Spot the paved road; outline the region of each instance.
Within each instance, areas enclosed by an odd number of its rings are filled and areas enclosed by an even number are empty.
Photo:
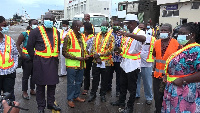
[[[67,82],[66,77],[59,78],[60,82],[57,86],[56,91],[56,96],[55,94],[56,100],[56,102],[62,109],[61,113],[119,113],[119,109],[118,107],[114,107],[110,105],[110,102],[115,101],[119,98],[115,97],[115,86],[113,83],[113,88],[111,92],[108,92],[106,96],[107,100],[107,102],[103,103],[100,101],[100,97],[99,94],[94,102],[87,103],[89,102],[81,103],[75,102],[75,108],[69,108],[67,105],[66,96],[67,96],[66,92],[67,92],[66,86],[67,88]],[[36,100],[35,96],[31,96],[31,99],[29,100],[24,100],[21,95],[22,95],[22,90],[21,92],[22,87],[21,83],[22,79],[22,71],[21,69],[17,69],[17,76],[16,80],[15,89],[16,101],[20,102],[20,106],[26,108],[30,109],[29,110],[28,112],[24,111],[20,111],[20,113],[37,113],[37,107]],[[146,105],[143,91],[143,89],[142,87],[141,94],[141,98],[135,101],[134,112],[135,113],[153,113],[154,109],[154,104],[150,105]],[[19,25],[10,27],[10,31],[8,35],[9,35],[16,41],[18,36],[19,36],[22,31],[25,31],[27,24],[21,24]],[[89,95],[83,96],[82,94],[81,96],[82,98],[86,98],[86,100],[88,99]],[[46,108],[45,113],[51,113],[53,112],[47,109]],[[115,77],[113,80],[114,84],[115,82]],[[83,91],[83,89],[80,90]]]

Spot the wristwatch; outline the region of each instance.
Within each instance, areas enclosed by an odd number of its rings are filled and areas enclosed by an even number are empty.
[[[189,84],[183,79],[185,78],[181,78],[184,80],[182,81],[183,85]]]

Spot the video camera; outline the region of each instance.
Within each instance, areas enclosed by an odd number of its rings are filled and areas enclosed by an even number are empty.
[[[28,111],[30,109],[25,109],[18,106],[15,106],[14,102],[8,99],[11,98],[11,93],[6,92],[5,94],[4,92],[1,96],[0,94],[0,113],[3,113],[4,109],[2,103],[3,100],[7,100],[5,101],[9,104],[8,105],[19,109]]]

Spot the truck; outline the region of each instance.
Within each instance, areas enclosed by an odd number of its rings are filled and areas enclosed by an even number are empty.
[[[90,16],[90,21],[94,27],[95,31],[95,34],[99,32],[100,32],[100,27],[102,22],[104,21],[108,21],[109,23],[109,19],[107,15],[99,13],[88,13]],[[84,14],[79,14],[81,15],[75,15],[73,18],[73,20],[79,20],[83,22],[84,22]]]

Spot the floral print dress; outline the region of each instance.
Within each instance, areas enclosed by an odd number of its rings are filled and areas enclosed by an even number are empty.
[[[200,113],[200,82],[198,83],[192,83],[179,87],[168,82],[165,88],[163,100],[163,104],[162,113]],[[186,75],[195,73],[200,71],[200,46],[195,46],[184,51],[175,57],[169,62],[168,73],[171,75]]]

